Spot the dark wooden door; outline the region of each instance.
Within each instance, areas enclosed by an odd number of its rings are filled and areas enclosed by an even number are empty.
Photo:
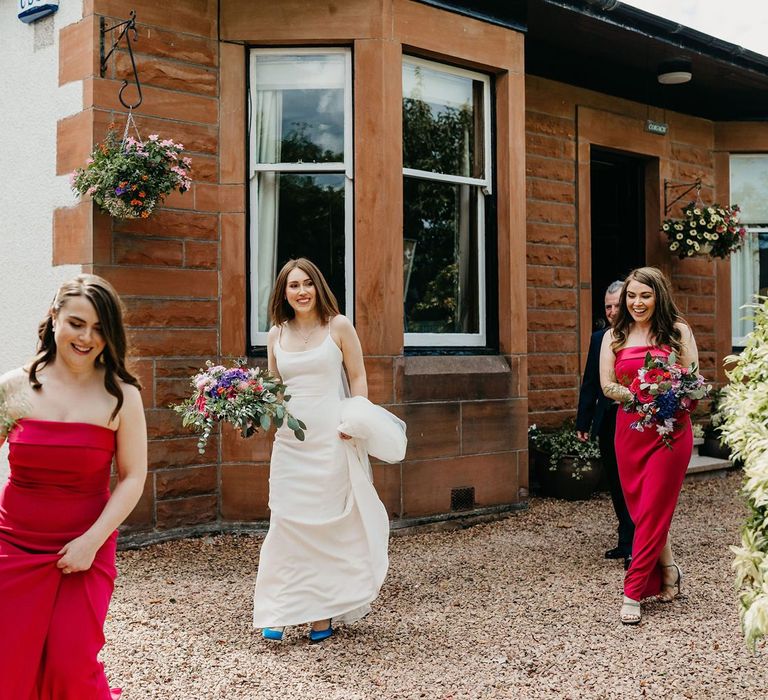
[[[604,297],[607,286],[616,279],[623,279],[632,269],[645,265],[645,250],[644,159],[626,154],[592,148],[591,163],[591,222],[592,308],[593,328],[600,327],[604,319]]]

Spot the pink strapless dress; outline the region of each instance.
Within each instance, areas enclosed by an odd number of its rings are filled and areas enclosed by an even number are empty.
[[[635,601],[661,593],[662,573],[658,560],[667,538],[680,492],[692,452],[692,430],[690,418],[687,414],[679,421],[672,435],[672,448],[665,447],[655,429],[646,428],[642,433],[630,428],[638,415],[620,409],[617,414],[615,438],[615,447],[620,480],[629,512],[635,527],[631,564],[624,581],[624,594]],[[650,346],[620,348],[616,355],[614,371],[619,382],[628,386],[644,363],[646,353],[666,358],[669,354],[669,349]]]
[[[66,575],[57,568],[58,551],[68,542],[84,533],[99,517],[109,497],[110,470],[115,448],[115,432],[104,427],[90,424],[21,419],[9,435],[10,479],[0,491],[0,700],[115,700],[121,691],[110,689],[97,656],[104,644],[103,627],[116,577],[115,558],[117,532],[100,548],[90,570]]]

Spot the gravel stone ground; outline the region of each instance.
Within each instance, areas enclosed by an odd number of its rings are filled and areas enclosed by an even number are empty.
[[[768,647],[751,654],[741,638],[728,545],[736,543],[745,509],[738,495],[741,475],[733,472],[726,477],[685,483],[673,528],[676,555],[684,571],[683,597],[670,604],[649,603],[640,627],[623,627],[618,620],[623,572],[619,563],[603,559],[604,550],[614,545],[612,509],[607,495],[579,503],[533,498],[529,509],[496,522],[453,531],[393,537],[390,573],[372,614],[319,645],[308,646],[305,628],[289,628],[282,643],[265,643],[250,625],[253,586],[261,539],[249,536],[221,536],[168,543],[119,553],[120,576],[107,625],[104,658],[112,684],[124,687],[124,700],[296,700],[315,698],[346,700],[396,700],[686,698],[701,699],[764,698],[768,693]]]

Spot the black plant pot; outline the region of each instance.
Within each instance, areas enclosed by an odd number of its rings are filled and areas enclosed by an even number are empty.
[[[730,460],[731,458],[730,449],[728,446],[721,444],[720,439],[714,436],[706,436],[703,443],[699,449],[699,454],[719,459]]]
[[[585,500],[598,490],[602,477],[602,464],[598,459],[590,462],[591,468],[587,470],[581,470],[580,478],[575,478],[574,457],[562,457],[558,463],[557,469],[551,471],[548,455],[545,455],[546,463],[540,471],[541,483],[541,490],[543,495],[568,500]]]

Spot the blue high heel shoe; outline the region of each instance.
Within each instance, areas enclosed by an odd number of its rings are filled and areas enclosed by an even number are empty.
[[[310,644],[319,643],[332,636],[333,632],[332,624],[329,620],[329,624],[327,628],[322,630],[318,630],[310,629],[309,636],[309,640]]]
[[[282,641],[283,635],[283,629],[277,628],[272,628],[266,627],[262,629],[262,637],[267,640],[276,641]]]

